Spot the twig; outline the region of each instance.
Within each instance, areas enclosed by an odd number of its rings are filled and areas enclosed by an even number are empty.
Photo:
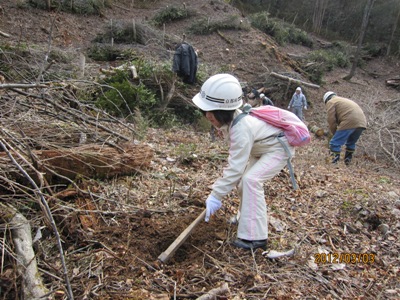
[[[0,34],[1,36],[9,38],[10,36],[10,35],[4,32],[0,31]]]
[[[217,34],[225,41],[230,45],[234,44],[233,43],[232,41],[225,36],[218,30],[217,29]]]
[[[101,124],[93,122],[89,120],[84,118],[83,116],[73,112],[69,110],[63,106],[48,98],[44,96],[42,97],[35,95],[28,94],[24,92],[20,91],[16,89],[11,89],[14,91],[25,96],[34,97],[34,98],[43,99],[53,105],[53,106],[67,114],[71,115],[76,118],[83,121],[95,126],[120,138],[126,141],[131,141],[131,138],[125,136],[116,132]]]
[[[48,86],[42,83],[42,84],[33,83],[35,84],[22,84],[12,83],[10,84],[0,84],[0,89],[8,89],[19,88],[23,89],[38,88],[44,88]]]
[[[379,142],[382,149],[393,161],[395,164],[396,165],[400,164],[394,152],[395,149],[392,150],[392,152],[389,152],[386,147],[385,147],[383,143],[382,138],[381,130],[378,131]],[[394,146],[391,148],[395,148],[394,145],[395,145],[395,141],[392,134],[391,133],[386,127],[385,129],[387,132],[391,137],[391,144]]]
[[[117,8],[130,12],[128,11],[132,11],[131,10],[118,5],[114,3],[113,6],[117,7]]]

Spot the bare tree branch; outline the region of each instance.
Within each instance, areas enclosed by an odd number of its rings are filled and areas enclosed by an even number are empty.
[[[50,209],[41,190],[34,181],[22,167],[17,162],[12,155],[9,150],[11,148],[8,144],[4,139],[0,139],[0,145],[7,154],[12,162],[13,162],[20,171],[27,178],[30,183],[34,188],[40,199],[39,203],[44,207],[46,215],[51,224],[54,233],[56,237],[58,247],[60,255],[60,257],[64,272],[64,277],[67,287],[69,299],[72,300],[74,299],[70,282],[68,275],[67,267],[65,263],[65,259],[60,237],[57,227],[55,223]],[[19,157],[23,159],[22,155]]]

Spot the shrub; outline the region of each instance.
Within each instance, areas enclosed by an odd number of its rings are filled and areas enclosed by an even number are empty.
[[[61,1],[57,0],[50,0],[50,6],[52,7],[47,7],[47,1],[39,0],[29,0],[29,5],[42,9],[59,9],[63,11],[70,12],[78,14],[101,14],[101,11],[106,7],[111,6],[111,0],[74,0],[76,1],[64,0]]]
[[[400,101],[393,99],[390,101],[377,101],[377,99],[386,99],[387,95],[376,90],[371,87],[364,87],[369,91],[368,96],[363,98],[362,102],[363,106],[363,110],[367,118],[368,127],[372,130],[366,130],[361,137],[358,148],[359,148],[358,152],[364,154],[365,156],[374,160],[382,160],[387,162],[386,167],[392,167],[398,170],[400,166],[400,132],[398,129],[400,125]]]
[[[130,44],[135,43],[143,45],[146,45],[151,42],[158,42],[161,44],[169,43],[173,43],[177,40],[172,36],[163,34],[161,31],[154,28],[147,24],[137,22],[119,21],[114,22],[109,22],[105,29],[103,33],[97,35],[93,42],[100,43],[111,43],[112,40],[116,44]]]
[[[156,102],[155,94],[147,88],[141,83],[134,85],[124,76],[122,71],[118,71],[119,74],[112,79],[110,83],[106,86],[107,90],[103,92],[96,102],[96,105],[110,113],[122,117],[126,117],[129,119],[133,119],[133,110],[138,109],[145,115],[149,115]],[[124,78],[120,81],[114,79],[119,77]]]
[[[289,29],[289,36],[288,41],[293,44],[297,44],[305,46],[311,48],[313,47],[313,43],[312,39],[308,36],[307,32],[304,31],[294,27],[295,26],[290,26]]]
[[[320,66],[322,65],[320,64],[312,64],[310,65],[309,65],[304,68],[308,75],[308,79],[309,78],[311,82],[313,82],[317,84],[321,84],[322,82],[323,75],[325,74],[324,68]]]
[[[309,75],[310,80],[318,84],[322,84],[322,78],[325,73],[332,70],[337,67],[342,68],[347,68],[350,64],[350,56],[348,52],[345,47],[341,44],[334,45],[332,48],[315,50],[311,52],[307,58],[305,69]],[[311,65],[310,61],[313,62]]]
[[[124,70],[115,70],[116,73],[107,77],[101,81],[101,89],[92,92],[95,98],[96,105],[114,115],[127,118],[131,120],[135,118],[133,112],[139,110],[142,117],[150,126],[158,126],[168,128],[184,123],[193,122],[196,118],[196,110],[194,106],[178,104],[174,106],[169,104],[166,108],[161,95],[160,87],[165,91],[170,88],[166,83],[173,77],[170,62],[153,62],[139,58],[130,62],[130,65],[135,65],[140,81],[132,80],[128,67]]]
[[[272,18],[269,17],[267,12],[261,12],[250,15],[250,21],[252,26],[273,37],[277,42],[279,44],[283,45],[287,43],[300,44],[309,47],[313,47],[313,42],[306,32],[297,28],[292,25],[278,19]]]
[[[88,57],[94,60],[99,61],[114,61],[119,57],[121,57],[123,51],[119,49],[110,45],[101,45],[95,44],[90,47],[87,51],[87,53]]]
[[[196,131],[203,132],[210,132],[211,126],[211,125],[210,121],[201,114],[202,113],[198,111],[194,125],[196,129]]]
[[[376,57],[385,56],[387,51],[387,47],[388,46],[377,43],[368,43],[363,46],[363,52],[364,52],[369,56],[373,58],[374,57]]]
[[[179,8],[174,6],[170,6],[160,11],[154,16],[152,20],[155,25],[158,26],[162,25],[162,24],[171,22],[177,20],[184,19],[192,15],[186,8],[186,7]]]
[[[324,49],[313,51],[309,54],[309,59],[319,63],[324,67],[325,71],[329,71],[333,70],[334,67],[338,67],[343,68],[348,67],[350,64],[350,57],[348,53],[342,51],[335,48],[331,48],[329,49]]]
[[[240,19],[238,15],[232,15],[224,19],[216,21],[211,21],[207,18],[204,18],[193,23],[188,29],[189,32],[194,34],[205,35],[210,34],[219,30],[248,30],[249,26],[244,22]]]
[[[140,140],[146,139],[145,138],[149,125],[149,123],[147,119],[143,117],[139,109],[137,107],[134,111],[134,115],[133,118],[135,126],[137,137]]]
[[[189,164],[193,162],[197,157],[195,153],[197,149],[197,145],[193,143],[189,143],[187,144],[179,144],[174,150],[175,154],[180,162],[183,164]]]

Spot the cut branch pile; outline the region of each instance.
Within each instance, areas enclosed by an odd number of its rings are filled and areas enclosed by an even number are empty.
[[[0,104],[2,115],[0,122],[0,163],[1,167],[0,186],[4,199],[9,198],[9,208],[14,217],[3,216],[1,221],[16,227],[12,232],[16,254],[12,253],[11,249],[7,250],[7,256],[18,258],[18,264],[14,267],[22,276],[21,289],[27,299],[43,297],[47,292],[39,276],[32,247],[30,227],[27,219],[18,212],[21,208],[19,203],[28,203],[39,204],[46,227],[54,232],[59,245],[69,299],[73,299],[72,293],[59,234],[50,209],[45,198],[51,199],[52,207],[61,200],[55,195],[62,195],[67,183],[72,183],[81,194],[88,194],[77,186],[76,179],[104,179],[118,176],[135,174],[148,167],[153,157],[153,149],[148,145],[134,141],[135,129],[133,124],[126,123],[74,98],[65,86],[57,87],[47,84],[34,87],[22,84],[17,86],[13,85],[1,85]],[[91,194],[91,199],[98,196]],[[0,245],[5,249],[5,242]],[[86,218],[78,218],[83,222]]]
[[[93,105],[81,103],[77,98],[71,98],[66,88],[47,86],[47,89],[38,88],[33,90],[27,86],[22,90],[10,86],[6,94],[1,97],[1,106],[4,113],[1,122],[1,136],[11,147],[10,151],[18,163],[24,165],[20,157],[22,157],[36,168],[35,172],[43,173],[48,183],[52,183],[54,178],[73,180],[80,176],[87,178],[109,178],[114,176],[131,174],[149,166],[153,155],[152,149],[148,145],[134,144],[133,140],[135,131],[134,125],[123,122],[97,109]],[[12,163],[7,159],[7,153],[3,152],[0,156],[2,170],[8,170],[8,175],[20,182],[22,175],[13,169]],[[27,174],[33,175],[34,170],[30,169]]]

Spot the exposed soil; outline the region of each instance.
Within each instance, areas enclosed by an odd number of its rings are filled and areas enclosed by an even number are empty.
[[[398,236],[400,227],[399,213],[400,173],[384,163],[365,157],[362,150],[356,153],[354,165],[347,167],[342,164],[334,167],[326,162],[327,137],[314,138],[311,145],[298,149],[294,164],[300,191],[293,191],[286,170],[264,186],[270,217],[269,250],[283,251],[296,248],[294,257],[268,260],[259,248],[254,253],[234,248],[229,243],[235,238],[236,226],[226,222],[237,211],[238,199],[234,191],[225,199],[223,208],[207,223],[201,222],[187,240],[166,264],[161,263],[156,259],[202,211],[212,183],[221,173],[226,161],[227,147],[221,139],[211,144],[209,135],[189,128],[168,130],[149,129],[145,142],[154,146],[155,156],[150,169],[135,177],[121,178],[103,182],[92,181],[81,183],[79,188],[92,191],[98,198],[78,194],[55,205],[53,213],[61,234],[75,299],[195,299],[226,282],[230,290],[214,299],[396,299],[400,293],[399,276],[400,265]],[[0,30],[10,34],[10,38],[0,37],[13,43],[47,46],[53,17],[55,21],[51,42],[54,47],[72,52],[85,49],[111,19],[145,21],[166,5],[181,5],[181,1],[152,1],[148,8],[131,7],[131,1],[125,0],[105,11],[102,16],[81,16],[60,12],[49,12],[31,8],[19,9],[14,2],[1,3],[2,11]],[[224,31],[223,35],[234,44],[229,44],[217,34],[202,36],[186,34],[186,40],[200,51],[199,59],[217,71],[223,67],[251,85],[263,85],[271,71],[293,73],[292,62],[285,53],[303,53],[310,49],[291,45],[283,47],[276,45],[271,38],[255,30],[245,31]],[[328,89],[361,102],[366,98],[371,109],[382,100],[399,98],[398,91],[385,86],[385,79],[398,75],[399,61],[392,59],[375,59],[367,63],[350,82],[340,79],[350,70],[344,69],[334,70],[324,78],[325,84],[321,89],[305,89],[311,108],[305,112],[307,121],[326,127],[322,96]],[[53,233],[45,227],[42,239],[35,245],[44,280],[56,299],[66,299],[66,290]],[[201,15],[216,19],[238,12],[223,1],[191,1],[190,6]],[[10,264],[1,269],[0,295],[5,299],[18,299],[18,282],[12,272],[7,273]],[[343,261],[331,264],[315,264],[318,253],[365,254],[365,262]],[[172,55],[156,42],[146,47],[130,45],[138,51],[152,55]],[[166,33],[181,37],[190,19],[165,25]],[[33,231],[44,224],[38,218],[32,221]],[[383,223],[389,226],[388,233],[382,233],[377,227]],[[281,107],[286,105],[287,98],[278,100]],[[96,62],[89,62],[97,68],[102,66]],[[193,94],[200,88],[193,86]],[[360,149],[368,145],[364,141]]]

